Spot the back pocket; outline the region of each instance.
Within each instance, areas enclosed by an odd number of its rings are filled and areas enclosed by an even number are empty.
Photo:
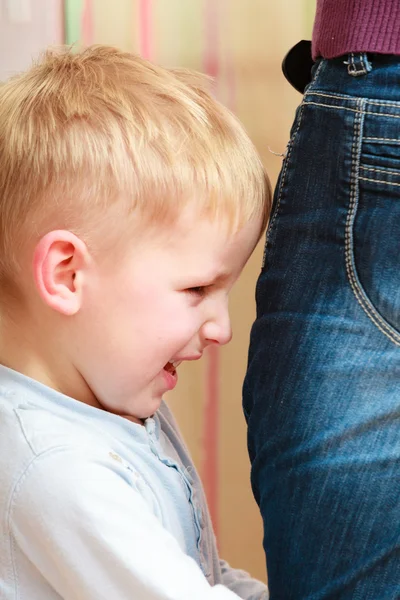
[[[395,343],[400,345],[400,184],[400,140],[389,138],[372,138],[364,137],[362,145],[358,177],[358,204],[353,227],[353,260],[366,304],[365,309],[377,327]]]

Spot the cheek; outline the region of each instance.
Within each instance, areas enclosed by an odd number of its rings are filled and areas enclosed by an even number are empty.
[[[184,295],[177,294],[172,296],[168,301],[167,297],[164,302],[160,302],[158,306],[153,305],[155,310],[151,315],[151,319],[154,323],[152,327],[156,327],[160,340],[169,340],[176,343],[185,343],[196,334],[201,326],[201,316],[200,312],[197,308],[190,305]]]
[[[143,282],[142,286],[135,282],[129,282],[127,278],[117,277],[111,285],[98,287],[88,300],[87,310],[97,323],[101,325],[106,338],[113,338],[112,347],[119,340],[120,350],[131,353],[136,351],[148,355],[155,351],[154,346],[158,344],[163,346],[168,354],[166,346],[171,348],[175,351],[174,346],[184,345],[195,335],[201,326],[201,312],[199,307],[194,306],[187,294],[168,289],[153,282]],[[101,338],[105,337],[98,332]]]

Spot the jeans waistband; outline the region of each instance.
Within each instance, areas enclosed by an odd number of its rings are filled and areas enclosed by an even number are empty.
[[[338,94],[397,102],[400,102],[400,56],[394,55],[386,55],[374,53],[351,53],[332,59],[318,59],[313,67],[311,84],[306,88],[306,94],[318,90]]]

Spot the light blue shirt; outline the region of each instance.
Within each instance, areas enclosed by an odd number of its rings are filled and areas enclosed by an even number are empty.
[[[268,599],[266,586],[243,572],[231,568],[219,558],[201,483],[175,422],[167,406],[163,404],[155,416],[141,426],[123,418],[76,401],[0,365],[0,600],[200,600]]]

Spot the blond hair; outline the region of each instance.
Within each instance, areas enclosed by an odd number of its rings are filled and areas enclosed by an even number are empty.
[[[194,201],[213,217],[227,216],[236,228],[257,214],[267,216],[270,203],[269,183],[255,148],[235,117],[211,96],[203,77],[186,71],[171,70],[156,66],[137,56],[104,46],[93,46],[75,54],[69,48],[49,51],[28,71],[11,79],[0,86],[0,280],[13,272],[17,260],[13,253],[18,245],[16,240],[43,235],[46,229],[69,228],[82,236],[96,214],[101,217],[102,210],[123,197],[126,211],[138,210],[153,221],[177,216],[186,202]]]

